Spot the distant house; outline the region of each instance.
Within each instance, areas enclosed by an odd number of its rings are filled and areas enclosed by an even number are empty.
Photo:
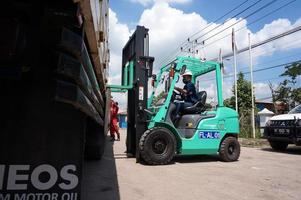
[[[271,111],[275,112],[275,114],[283,114],[288,112],[289,111],[288,106],[289,105],[283,102],[277,101],[275,103],[263,101],[257,101],[259,100],[255,101],[255,107],[260,111],[264,109],[265,108]]]
[[[122,128],[127,128],[127,111],[122,111],[118,113],[119,127]]]
[[[260,101],[256,100],[255,103],[255,107],[260,111],[264,109],[265,108],[272,111],[275,110],[274,105],[272,102]]]

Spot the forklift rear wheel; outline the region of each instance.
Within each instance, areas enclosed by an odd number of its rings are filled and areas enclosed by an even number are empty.
[[[226,162],[230,162],[237,161],[240,155],[240,145],[237,139],[237,138],[231,136],[226,138],[225,138],[221,144],[220,148],[219,153],[221,159]]]
[[[176,141],[175,137],[168,129],[160,127],[156,127],[146,131],[142,136],[139,143],[140,153],[141,151],[141,156],[143,159],[147,164],[156,165],[162,165],[167,164],[172,160],[175,155],[176,149]]]

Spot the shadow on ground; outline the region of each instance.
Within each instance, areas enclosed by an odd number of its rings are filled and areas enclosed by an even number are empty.
[[[278,151],[274,150],[270,147],[261,148],[261,150],[266,151],[278,153],[287,154],[297,155],[301,155],[301,146],[290,146],[284,151]]]
[[[163,164],[166,166],[167,165],[173,165],[177,163],[187,163],[185,164],[194,163],[203,163],[212,162],[216,162],[220,161],[220,158],[218,156],[200,155],[182,156],[177,155],[170,161],[171,162],[167,164]],[[140,164],[146,166],[156,166],[154,165],[150,165],[146,163],[145,163],[142,158],[139,163]],[[122,158],[116,158],[119,159],[124,159]],[[159,164],[158,166],[160,166]]]
[[[105,150],[103,157],[100,161],[85,161],[83,170],[82,193],[82,199],[87,200],[98,200],[102,199],[109,200],[119,200],[120,196],[117,176],[116,165],[114,157],[114,153],[113,148],[114,143],[109,141],[109,137],[107,139]]]
[[[215,162],[220,161],[220,158],[218,156],[212,155],[213,156],[205,155],[196,155],[192,156],[176,156],[173,160],[173,162],[178,163],[188,163],[205,162]]]

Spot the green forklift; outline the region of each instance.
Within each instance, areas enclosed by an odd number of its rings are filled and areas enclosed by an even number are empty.
[[[200,60],[200,59],[189,57],[178,57],[172,62],[167,65],[162,67],[156,75],[151,74],[153,58],[145,55],[125,63],[123,70],[122,86],[113,85],[109,86],[112,92],[121,92],[128,91],[129,101],[128,116],[127,151],[135,154],[138,162],[142,160],[147,164],[156,165],[169,164],[176,155],[219,155],[221,159],[226,162],[237,161],[240,155],[240,145],[238,141],[239,128],[238,113],[234,110],[224,106],[223,102],[221,64],[217,62]],[[181,101],[181,96],[175,89],[181,82],[181,78],[187,69],[192,73],[192,83],[196,84],[197,79],[209,73],[214,73],[216,81],[217,104],[214,110],[206,110],[206,101],[207,95],[206,91],[197,91],[197,102],[193,105],[184,109],[179,120],[173,121],[171,117],[176,110],[175,101]],[[147,82],[151,82],[152,88],[152,93],[148,95]],[[140,69],[142,73],[136,72]],[[136,110],[134,113],[130,110]]]
[[[203,61],[199,59],[188,57],[178,57],[174,62],[161,68],[157,77],[154,76],[154,89],[148,101],[148,111],[150,118],[147,131],[142,136],[140,140],[139,146],[142,158],[149,164],[166,164],[170,162],[175,155],[211,155],[218,154],[222,160],[228,162],[238,160],[240,153],[240,146],[237,139],[239,131],[238,115],[235,110],[228,108],[223,105],[222,88],[221,67],[219,63],[208,61]],[[206,99],[207,95],[206,91],[201,91],[197,92],[198,101],[190,107],[185,108],[180,119],[176,122],[171,120],[171,116],[175,109],[174,101],[179,99],[179,95],[174,88],[179,82],[181,76],[188,69],[192,74],[192,82],[196,84],[196,79],[215,70],[218,104],[215,110],[210,111],[206,111]]]

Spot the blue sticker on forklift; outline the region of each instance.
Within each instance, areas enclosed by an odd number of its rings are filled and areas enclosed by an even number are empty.
[[[199,138],[204,139],[219,139],[220,137],[220,133],[217,131],[200,131],[199,134]]]

